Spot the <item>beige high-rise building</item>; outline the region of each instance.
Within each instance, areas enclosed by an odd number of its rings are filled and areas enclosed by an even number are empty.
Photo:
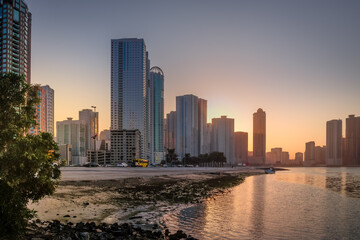
[[[342,159],[342,121],[340,120],[330,120],[332,121],[327,121],[326,126],[326,165],[329,166],[340,166],[343,164]]]
[[[259,108],[256,113],[253,114],[253,159],[255,162],[255,164],[263,164],[265,163],[266,143],[266,113],[260,108]]]
[[[166,115],[165,124],[164,123],[165,135],[165,145],[164,143],[165,150],[168,149],[176,149],[176,111],[172,111]]]
[[[344,164],[351,166],[360,166],[360,117],[355,117],[355,115],[349,115],[349,116],[346,120],[346,126],[345,147],[345,151],[344,155],[345,157],[344,161]]]
[[[271,151],[272,156],[271,157],[272,162],[270,163],[274,164],[278,164],[283,162],[281,162],[282,156],[282,148],[272,148]]]
[[[94,138],[95,136],[95,140],[98,140],[98,136],[99,132],[98,131],[99,127],[98,116],[98,112],[94,112],[93,110],[89,109],[84,109],[81,111],[79,111],[79,120],[85,121],[86,125],[86,131],[85,136],[86,146],[86,150],[94,150],[95,145],[93,136]]]
[[[307,142],[306,145],[305,155],[304,166],[311,166],[315,164],[315,142],[313,141],[309,141],[311,142]]]
[[[295,153],[295,160],[296,164],[302,164],[303,162],[303,153],[302,152],[299,152]]]
[[[68,118],[67,120],[61,121],[56,122],[57,130],[57,141],[59,146],[64,145],[71,145],[71,158],[70,165],[82,165],[86,163],[87,159],[85,136],[86,130],[86,125],[85,121],[79,120],[72,120],[72,118]]]
[[[289,164],[289,152],[283,151],[281,154],[281,163],[282,165],[286,165]]]
[[[234,119],[228,118],[225,116],[221,116],[221,118],[213,118],[212,121],[212,132],[211,151],[223,152],[226,158],[227,165],[228,164],[235,164],[234,151]]]
[[[325,164],[326,158],[326,147],[316,146],[315,149],[315,163],[318,164]]]
[[[199,154],[203,154],[208,153],[208,148],[206,136],[207,126],[207,100],[199,98],[198,101],[198,115],[199,113],[198,119],[199,127],[198,125],[199,133]]]
[[[243,164],[248,162],[248,133],[246,132],[235,132],[234,135],[234,147],[236,163],[243,163]]]

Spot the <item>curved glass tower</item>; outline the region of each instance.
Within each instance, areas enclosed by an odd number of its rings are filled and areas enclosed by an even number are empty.
[[[155,163],[159,163],[164,157],[164,73],[160,68],[155,66],[150,69],[150,80],[152,88],[151,93],[152,108],[151,113],[152,114],[151,118],[153,122],[152,124],[153,128],[152,131],[152,135],[153,155],[154,153],[153,159]]]

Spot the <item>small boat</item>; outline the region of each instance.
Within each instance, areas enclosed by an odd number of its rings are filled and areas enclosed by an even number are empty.
[[[272,168],[266,169],[265,170],[265,174],[275,174],[275,169],[271,167]]]

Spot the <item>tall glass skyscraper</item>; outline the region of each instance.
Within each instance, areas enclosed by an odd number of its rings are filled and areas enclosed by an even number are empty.
[[[176,133],[176,152],[181,160],[186,154],[190,154],[192,156],[199,156],[199,123],[198,121],[199,113],[198,109],[199,105],[199,101],[197,96],[190,94],[182,96],[176,97]]]
[[[140,157],[150,159],[151,155],[150,136],[150,119],[148,97],[149,65],[150,61],[148,60],[145,43],[143,39],[131,38],[113,39],[111,41],[111,130],[134,130],[136,129],[140,131]]]
[[[152,158],[154,163],[160,163],[164,158],[164,73],[160,68],[155,66],[150,69],[150,74],[151,96],[151,112],[150,116],[152,119],[152,140],[153,154],[154,154]]]
[[[31,83],[31,71],[30,73],[31,65],[31,22],[32,16],[26,4],[23,0],[0,0],[0,19],[1,23],[0,26],[1,42],[0,46],[1,56],[1,65],[0,69],[1,73],[12,72],[25,75],[27,82]]]

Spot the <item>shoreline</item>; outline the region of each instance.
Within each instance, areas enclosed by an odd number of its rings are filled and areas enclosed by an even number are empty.
[[[140,228],[144,231],[161,231],[164,237],[165,232],[163,228],[159,226],[159,219],[166,213],[204,201],[219,194],[223,194],[230,188],[240,184],[244,181],[246,177],[263,174],[263,171],[252,169],[237,171],[219,171],[217,169],[213,171],[185,174],[179,174],[130,178],[97,180],[82,180],[78,181],[68,180],[61,181],[54,195],[45,198],[36,203],[29,204],[29,207],[37,211],[38,217],[37,224],[33,221],[32,226],[47,228],[46,226],[53,226],[48,222],[55,221],[59,225],[77,224],[94,222],[95,227],[101,224],[111,225],[116,224],[129,224],[135,229]]]

